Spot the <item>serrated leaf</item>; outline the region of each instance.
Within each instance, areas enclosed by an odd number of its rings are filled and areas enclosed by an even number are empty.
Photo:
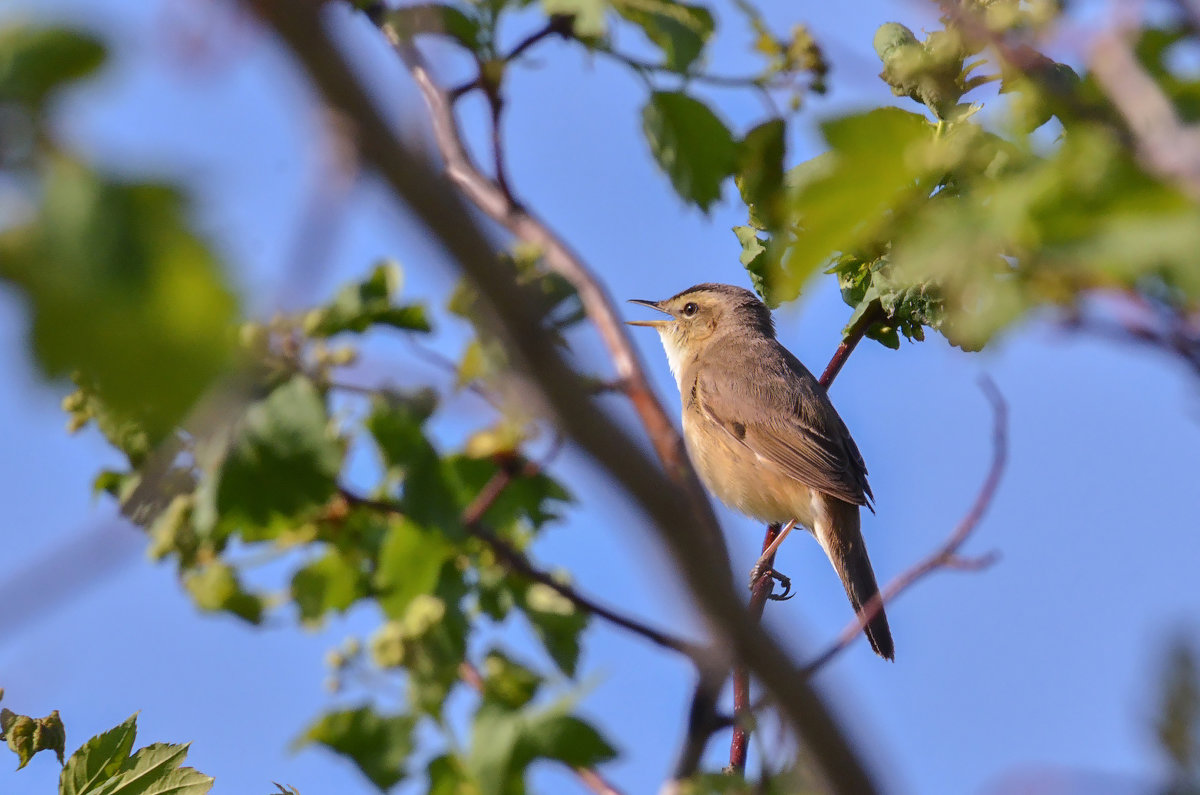
[[[71,755],[61,772],[59,795],[86,795],[113,776],[129,756],[136,737],[137,712],[120,725],[91,738]]]
[[[301,619],[305,621],[315,621],[331,611],[343,612],[367,593],[366,576],[362,567],[346,554],[336,549],[331,549],[315,561],[299,569],[293,576],[291,583],[291,594],[300,612]]]
[[[721,185],[733,172],[737,164],[738,147],[727,127],[705,104],[683,93],[658,91],[653,93],[643,111],[643,129],[657,163],[670,178],[677,193],[686,200],[694,203],[705,211],[721,197]]]
[[[305,376],[296,376],[272,391],[266,398],[251,405],[236,428],[226,457],[217,476],[216,507],[223,520],[242,521],[262,526],[276,519],[289,519],[306,510],[325,503],[335,492],[343,454],[342,445],[331,429],[325,399]]]
[[[706,7],[667,0],[614,0],[613,6],[621,16],[640,27],[648,38],[663,52],[665,67],[684,74],[701,54],[714,29],[714,18]]]
[[[368,779],[383,792],[405,777],[405,764],[414,747],[412,735],[416,719],[406,715],[382,716],[366,705],[356,709],[327,713],[310,726],[293,744],[293,749],[312,744],[320,744],[351,760]]]
[[[204,795],[210,791],[214,780],[191,768],[179,767],[187,757],[189,745],[180,745],[156,743],[140,749],[123,763],[117,773],[108,779],[94,791],[95,795]]]

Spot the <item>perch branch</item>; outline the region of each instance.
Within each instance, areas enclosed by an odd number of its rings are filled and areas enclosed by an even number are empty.
[[[853,351],[871,326],[885,315],[882,306],[875,301],[845,333],[839,345],[819,379],[822,386],[827,390],[839,373]],[[753,585],[748,609],[752,620],[759,623],[773,588],[773,581],[770,572],[776,558],[772,555],[765,563],[765,572]],[[748,721],[742,721],[735,725],[730,744],[730,768],[739,772],[744,771],[749,747],[750,728]],[[751,708],[750,679],[749,671],[743,666],[737,666],[734,671],[733,692],[735,715],[746,715]],[[781,530],[780,524],[772,524],[767,527],[762,546],[763,553],[772,545]]]

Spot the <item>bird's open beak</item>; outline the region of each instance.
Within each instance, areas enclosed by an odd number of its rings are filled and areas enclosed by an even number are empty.
[[[652,328],[658,328],[666,325],[672,321],[666,320],[654,320],[652,321],[626,321],[627,325],[651,327]],[[649,307],[665,314],[671,314],[659,306],[660,302],[638,299],[629,299],[629,302]]]

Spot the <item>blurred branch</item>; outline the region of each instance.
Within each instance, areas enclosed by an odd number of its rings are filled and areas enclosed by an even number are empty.
[[[1194,200],[1200,200],[1200,127],[1184,124],[1156,82],[1140,63],[1128,42],[1117,32],[1110,31],[1098,36],[1088,62],[1093,76],[1126,122],[1132,135],[1135,151],[1145,166],[1160,177],[1176,184]]]
[[[995,495],[1007,461],[1007,408],[1003,398],[991,380],[984,378],[980,384],[993,409],[993,455],[990,468],[971,508],[943,543],[927,557],[897,577],[863,607],[862,611],[846,626],[833,644],[804,668],[805,673],[812,675],[861,635],[864,628],[884,606],[917,582],[939,569],[950,569],[974,571],[989,567],[998,557],[994,551],[978,557],[963,557],[958,552],[978,525]]]
[[[558,238],[528,214],[507,205],[493,184],[447,159],[448,177],[467,194],[498,213],[500,222],[523,239],[540,244],[547,262],[574,283],[627,382],[627,389],[660,457],[667,463],[666,472],[643,453],[638,441],[591,399],[585,380],[567,364],[543,327],[529,289],[518,282],[513,266],[499,258],[465,206],[423,158],[392,131],[323,29],[319,5],[278,0],[247,0],[249,6],[278,36],[310,78],[317,94],[353,122],[363,163],[374,170],[426,228],[477,291],[483,320],[491,327],[518,370],[532,379],[558,423],[643,512],[716,638],[705,653],[744,662],[775,698],[784,717],[811,752],[832,792],[865,795],[878,791],[845,732],[779,643],[749,621],[733,587],[728,558],[714,514],[683,451],[680,438],[648,388],[639,363],[605,292]],[[400,42],[399,49],[411,60],[413,73],[432,107],[439,141],[453,145],[457,140],[445,95],[434,85],[410,46]],[[459,143],[451,152],[466,156]]]
[[[570,766],[583,785],[595,795],[623,795],[620,791],[592,767]],[[467,684],[478,693],[483,693],[485,685],[484,678],[476,666],[469,662],[465,661],[459,665],[459,678]]]

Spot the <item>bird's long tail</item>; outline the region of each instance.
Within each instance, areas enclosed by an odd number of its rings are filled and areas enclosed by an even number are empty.
[[[832,521],[817,521],[814,533],[840,578],[856,614],[860,614],[879,591],[861,532],[858,507],[830,498],[825,505]],[[885,613],[881,605],[863,629],[874,651],[883,658],[894,660],[894,645]]]

